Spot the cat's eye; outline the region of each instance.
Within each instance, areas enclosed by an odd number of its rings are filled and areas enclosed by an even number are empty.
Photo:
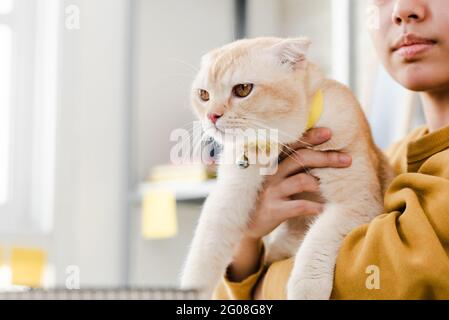
[[[199,96],[202,101],[206,102],[210,100],[209,92],[205,90],[201,89],[199,89],[198,92]]]
[[[240,85],[236,85],[233,89],[233,93],[236,97],[243,98],[247,97],[252,92],[253,88],[253,84],[238,84]]]

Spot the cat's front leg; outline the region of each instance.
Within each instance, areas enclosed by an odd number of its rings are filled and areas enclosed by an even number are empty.
[[[264,239],[266,250],[265,262],[269,265],[277,261],[289,258],[296,254],[305,234],[308,219],[303,217],[297,217],[285,221],[274,230],[266,237]]]
[[[231,206],[227,206],[220,202],[219,195],[221,189],[217,189],[207,200],[203,209],[190,246],[188,255],[184,265],[181,277],[181,288],[186,289],[196,289],[201,290],[205,296],[209,297],[223,270],[232,255],[232,249],[241,236],[241,229],[237,224],[232,225],[228,222],[229,216],[236,213]]]
[[[261,179],[256,176],[252,176],[249,170],[237,177],[230,175],[222,175],[223,178],[206,201],[185,263],[181,277],[181,288],[188,289],[201,289],[206,298],[210,298],[213,290],[228,266],[232,261],[233,254],[247,227],[250,213],[255,203]]]
[[[325,208],[320,216],[314,223],[306,235],[302,244],[295,257],[294,265],[287,286],[287,298],[290,300],[326,300],[330,298],[332,291],[335,265],[338,252],[344,237],[354,228],[359,225],[368,221],[368,219],[356,214],[353,209],[348,208],[335,204],[326,204]]]

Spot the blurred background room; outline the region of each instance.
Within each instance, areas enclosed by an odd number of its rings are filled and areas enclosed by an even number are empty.
[[[366,7],[358,0],[0,0],[0,289],[8,290],[20,287],[107,288],[128,287],[177,287],[181,269],[204,199],[214,184],[213,175],[205,166],[178,167],[170,163],[171,133],[178,128],[186,128],[196,119],[189,105],[190,86],[202,54],[214,48],[244,37],[271,36],[291,37],[307,36],[313,40],[310,58],[322,66],[327,75],[349,85],[360,100],[372,125],[377,144],[384,148],[424,121],[415,95],[402,89],[392,81],[376,60],[367,32],[376,22],[376,7]]]

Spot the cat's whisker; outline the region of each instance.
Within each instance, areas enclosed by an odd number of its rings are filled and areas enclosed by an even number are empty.
[[[297,151],[286,144],[282,143],[278,141],[277,143],[283,147],[285,148],[292,153],[294,153]]]
[[[299,138],[296,138],[283,131],[279,129],[275,129],[261,123],[260,120],[253,119],[253,123],[262,127],[262,129],[272,130],[276,130],[281,134],[285,136],[290,139],[294,139],[296,141],[294,142],[299,142],[305,145],[305,148],[311,148],[314,146],[311,144],[306,142]],[[259,123],[256,123],[257,122]]]
[[[203,142],[206,141],[205,137],[210,137],[210,135],[207,135],[207,132],[204,132],[202,124],[195,121],[184,124],[184,125],[177,129],[184,129],[187,131],[181,136],[182,150],[188,149],[189,153],[183,157],[182,162],[185,163],[190,163],[197,160],[199,153],[202,149]],[[191,155],[191,159],[187,159],[187,155]],[[186,126],[190,126],[190,128],[185,128]],[[200,160],[202,162],[202,156]]]
[[[195,74],[199,72],[199,68],[198,68],[191,64],[185,61],[175,58],[170,58],[172,59],[168,59],[170,60],[181,64],[189,68],[193,72],[195,72]]]
[[[293,156],[292,157],[292,153],[288,153],[282,149],[281,150],[280,152],[284,154],[286,157],[291,159],[299,165],[303,169],[306,174],[311,175],[310,171],[309,170],[302,161],[299,160]],[[284,147],[286,147],[285,144]]]
[[[199,125],[197,121],[190,121],[186,123],[179,126],[178,129],[185,128],[183,127],[190,126]]]
[[[193,79],[194,75],[192,74],[183,74],[179,73],[181,74],[170,74],[162,76],[161,75],[161,79],[168,79],[173,78],[184,77],[188,78],[186,77]]]
[[[310,174],[309,170],[305,166],[303,162],[293,156],[296,150],[285,144],[280,142],[276,142],[281,146],[280,153],[284,154],[286,157],[290,158],[303,168],[306,173]],[[195,141],[195,137],[189,135],[189,139],[193,140],[193,156],[196,157],[199,151],[206,136],[208,137],[211,136],[207,134],[208,129],[213,129],[212,125],[211,127],[207,128],[205,132],[203,132],[200,138]],[[243,119],[238,121],[239,124],[243,124],[247,127],[254,130],[262,129],[266,130],[267,129],[273,129],[260,123],[261,124],[254,123],[250,123]],[[233,131],[229,131],[221,134],[226,134],[235,137],[239,136],[238,134],[231,132]],[[195,123],[191,123],[192,126],[195,127]],[[231,130],[232,128],[227,127]],[[201,130],[203,128],[200,126]],[[287,151],[283,150],[286,149]],[[188,125],[190,124],[185,124]],[[194,129],[196,128],[191,128]]]
[[[187,133],[189,137],[191,137],[195,135],[195,133],[197,129],[199,133],[202,133],[203,131],[202,125],[199,123],[195,121],[193,121],[188,123],[187,123],[176,128],[175,130],[186,130]]]
[[[281,146],[284,147],[280,149],[280,153],[284,153],[287,157],[292,159],[294,161],[299,165],[300,165],[303,170],[304,168],[305,173],[311,175],[310,171],[309,170],[302,161],[301,161],[295,157],[291,156],[297,151],[287,145],[282,143],[278,141],[277,143]],[[292,153],[289,153],[283,150],[283,148],[286,148],[287,150],[291,152]],[[254,128],[254,126],[252,129],[256,130],[259,128]]]
[[[297,138],[291,135],[280,129],[276,129],[266,126],[267,129],[271,129],[278,130],[278,132],[282,134],[287,137],[287,138],[297,140],[294,142],[299,142],[303,144],[307,147],[313,148],[311,147],[315,146],[311,144],[306,142],[299,138]],[[250,119],[250,120],[259,122],[260,126],[261,125],[266,121],[264,121],[260,119],[257,119],[253,118],[255,119]]]
[[[192,158],[193,162],[195,162],[197,157],[200,162],[202,162],[202,148],[204,140],[204,133],[194,144],[192,152]]]
[[[295,153],[295,150],[291,149],[291,148],[284,144],[280,143],[281,146],[287,148],[287,149],[292,152],[290,154],[282,149],[281,148],[281,152],[284,152],[285,155],[293,160],[303,168],[306,173],[310,175],[311,174],[309,170],[302,161],[299,160],[295,157],[291,155]]]
[[[303,119],[303,117],[299,117],[289,116],[285,118],[285,120],[292,119],[304,120]],[[246,115],[242,116],[242,117],[252,120],[257,120],[262,121],[266,122],[265,121],[259,118],[253,118],[249,117]],[[279,120],[283,120],[283,118],[279,118],[281,119],[277,119]]]
[[[306,174],[311,175],[312,175],[307,167],[305,167],[303,163],[302,163],[291,155],[291,154],[286,152],[282,150],[281,153],[283,153],[286,157],[291,159],[301,166],[301,167],[304,171]]]

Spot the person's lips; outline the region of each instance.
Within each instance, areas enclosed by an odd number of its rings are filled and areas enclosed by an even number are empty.
[[[421,37],[413,34],[407,34],[400,37],[395,43],[392,48],[393,52],[407,59],[411,59],[416,57],[430,49],[437,43],[435,40],[428,38]]]

